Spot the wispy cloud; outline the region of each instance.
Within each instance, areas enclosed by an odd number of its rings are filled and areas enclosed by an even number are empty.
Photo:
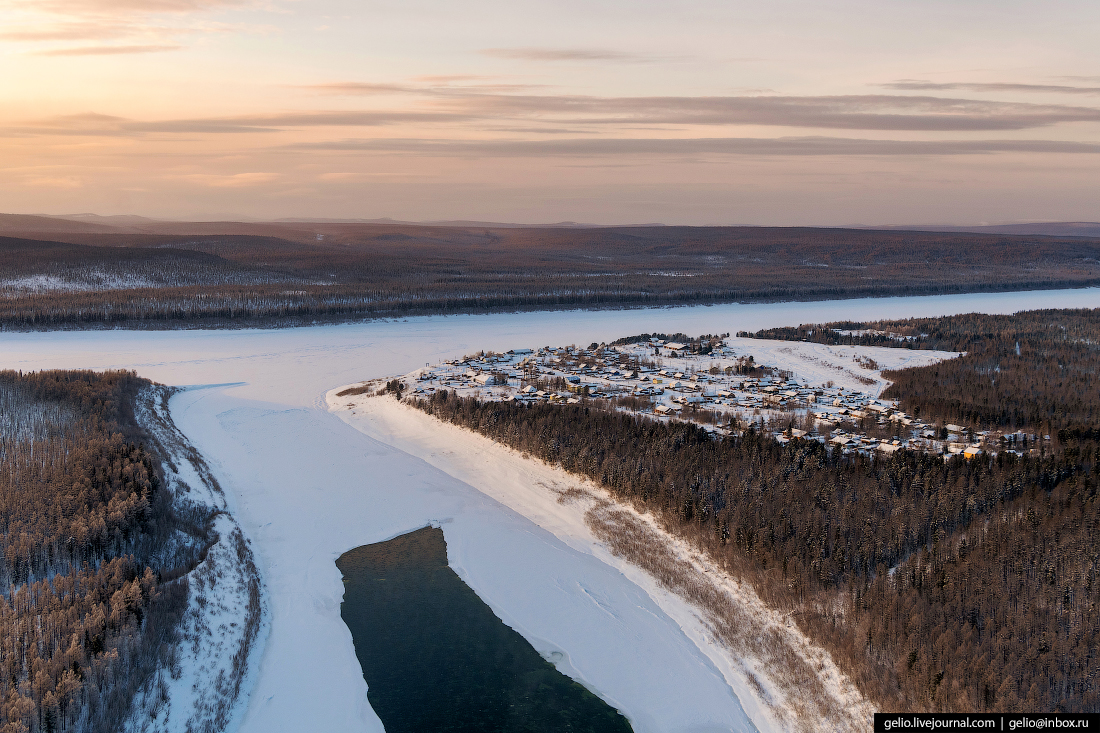
[[[794,96],[754,95],[690,97],[609,97],[545,94],[524,94],[524,86],[445,86],[423,87],[407,85],[347,82],[315,85],[306,88],[333,94],[362,94],[405,93],[426,98],[416,109],[424,115],[447,115],[513,124],[630,126],[677,125],[727,126],[756,125],[799,128],[901,131],[981,131],[1034,129],[1066,122],[1100,122],[1100,110],[1094,107],[903,95]]]
[[[1100,122],[1100,109],[1079,106],[1012,103],[906,95],[866,95],[815,97],[775,96],[686,97],[598,97],[592,96],[500,94],[465,88],[440,89],[402,108],[375,110],[322,110],[163,120],[139,120],[96,114],[70,115],[0,129],[0,134],[14,135],[125,136],[138,137],[152,133],[171,134],[271,133],[294,129],[333,127],[372,127],[406,125],[426,127],[459,125],[479,134],[496,129],[530,129],[567,131],[598,129],[624,137],[648,129],[755,126],[825,130],[945,132],[1012,131],[1041,128],[1067,122]]]
[[[9,1],[9,5],[14,7],[71,16],[131,14],[172,13],[188,13],[222,7],[250,5],[249,0],[17,0],[13,2]]]
[[[581,138],[564,140],[510,141],[491,141],[403,139],[354,139],[287,146],[297,150],[393,153],[414,153],[427,156],[454,157],[571,157],[661,155],[852,156],[935,156],[984,155],[1002,153],[1031,153],[1100,154],[1100,143],[1032,140],[958,140],[934,141],[878,140],[825,137],[785,137],[781,138],[701,138],[679,139],[660,138],[638,139]]]
[[[105,55],[124,53],[143,53],[172,50],[180,47],[179,38],[192,35],[233,30],[231,26],[199,17],[203,13],[222,8],[255,4],[254,0],[0,0],[0,10],[15,10],[0,31],[0,40],[36,44],[52,41],[77,41],[92,42],[115,41],[117,45],[91,44],[76,48],[41,48],[30,52],[34,55],[57,56]]]
[[[449,108],[466,114],[497,117],[556,118],[567,124],[605,125],[658,124],[700,125],[757,125],[829,129],[932,131],[1022,130],[1047,126],[1063,122],[1100,121],[1100,110],[1088,107],[995,102],[923,96],[885,95],[859,95],[816,97],[776,96],[680,97],[604,97],[557,95],[473,95],[468,98],[456,98]]]
[[[459,74],[453,74],[451,75],[423,75],[412,78],[415,81],[430,84],[452,84],[458,82],[483,81],[500,78],[481,75]]]
[[[573,61],[600,61],[645,62],[659,60],[655,57],[646,56],[609,49],[593,48],[554,48],[524,47],[522,48],[497,48],[483,49],[480,53],[487,56],[513,60],[534,61],[568,62]]]
[[[312,127],[375,127],[399,124],[449,122],[469,120],[467,115],[444,113],[429,113],[394,111],[317,111],[234,117],[156,121],[127,121],[119,124],[119,128],[128,132],[193,133],[271,132],[288,129]]]
[[[182,49],[180,45],[115,45],[113,46],[91,46],[55,49],[34,52],[34,55],[49,56],[94,56],[149,53],[172,51]]]
[[[538,84],[478,83],[472,84],[467,82],[474,80],[484,80],[488,77],[458,76],[446,76],[442,77],[420,77],[417,81],[428,83],[410,84],[363,82],[350,81],[297,85],[296,88],[322,94],[341,96],[369,96],[393,94],[458,97],[474,95],[509,94],[545,89],[548,85]]]
[[[78,40],[104,40],[129,35],[139,30],[129,24],[112,22],[54,22],[14,25],[10,26],[0,32],[0,40],[26,42]]]
[[[363,96],[393,94],[406,94],[423,93],[422,89],[408,85],[389,83],[351,82],[334,82],[308,85],[298,85],[297,88],[324,94],[356,96]]]
[[[0,134],[17,135],[51,135],[105,137],[138,137],[152,133],[207,134],[244,133],[270,133],[298,128],[321,127],[374,127],[399,124],[461,121],[469,118],[460,114],[374,111],[319,111],[261,115],[151,121],[132,120],[115,116],[89,113],[51,118],[0,130]]]
[[[879,85],[885,88],[904,91],[953,91],[998,92],[1055,93],[1090,95],[1100,94],[1100,86],[1090,86],[1014,83],[964,82],[934,82],[922,80],[901,80]],[[1097,80],[1083,77],[1082,80]]]
[[[276,180],[280,177],[276,173],[262,172],[248,172],[228,175],[206,174],[191,174],[182,177],[186,180],[205,186],[217,188],[247,188],[262,185]]]

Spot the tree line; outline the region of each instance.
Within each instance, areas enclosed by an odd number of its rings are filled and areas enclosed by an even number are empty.
[[[212,326],[350,319],[386,315],[574,307],[598,308],[747,301],[798,300],[1074,287],[1100,283],[1100,242],[1094,239],[801,228],[641,227],[583,229],[483,228],[364,225],[267,225],[225,224],[226,234],[206,233],[200,224],[170,226],[177,234],[59,234],[64,243],[0,237],[0,328],[102,327],[120,323],[158,329],[192,322]],[[252,229],[264,235],[236,233]]]

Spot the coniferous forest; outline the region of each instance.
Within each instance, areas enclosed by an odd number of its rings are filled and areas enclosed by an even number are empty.
[[[1095,238],[811,228],[645,226],[557,228],[310,223],[162,223],[138,231],[18,231],[0,238],[0,329],[97,328],[119,326],[148,328],[269,326],[399,315],[572,307],[604,308],[756,301],[801,300],[1079,287],[1100,283],[1100,241]]]
[[[175,630],[185,609],[188,593],[187,572],[197,564],[207,541],[203,528],[206,517],[178,514],[162,482],[160,461],[134,417],[135,400],[150,383],[129,372],[50,371],[27,374],[0,372],[0,611],[0,732],[11,733],[38,731],[117,731],[129,712],[134,693],[159,664],[170,663]]]
[[[907,450],[888,456],[849,455],[812,440],[794,439],[784,444],[753,429],[721,438],[687,423],[662,423],[584,404],[568,406],[479,401],[443,391],[417,403],[421,409],[595,481],[622,499],[654,513],[673,531],[697,543],[732,572],[751,581],[764,600],[790,611],[802,629],[826,649],[879,709],[943,711],[1100,711],[1097,657],[1100,652],[1100,551],[1094,541],[1100,522],[1095,470],[1100,434],[1091,406],[1096,397],[1093,325],[1098,322],[1094,312],[1047,312],[1003,317],[970,316],[912,325],[920,340],[893,343],[968,351],[963,359],[893,373],[893,392],[913,413],[985,418],[990,423],[1058,429],[1039,455],[985,454],[973,459],[940,457]],[[1003,393],[974,390],[973,380],[989,379],[988,364],[1009,346],[1012,357],[999,362],[1011,378]],[[1003,396],[1007,405],[998,412],[991,403]],[[1086,383],[1094,394],[1079,394]]]

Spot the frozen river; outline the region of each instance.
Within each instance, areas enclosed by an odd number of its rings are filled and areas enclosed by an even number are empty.
[[[435,521],[444,526],[454,568],[503,619],[568,672],[627,714],[636,731],[711,732],[753,729],[753,703],[744,701],[700,648],[646,593],[615,569],[574,548],[474,488],[393,447],[363,435],[326,410],[324,391],[339,385],[396,373],[475,351],[603,341],[643,332],[724,333],[811,322],[941,315],[974,311],[1003,313],[1035,308],[1100,307],[1100,289],[612,311],[549,312],[420,318],[281,330],[140,332],[115,331],[0,334],[0,368],[31,370],[54,368],[125,368],[162,383],[197,387],[175,396],[171,407],[177,423],[210,462],[230,496],[234,513],[253,543],[266,586],[271,620],[251,695],[235,724],[247,731],[309,730],[376,731],[382,727],[367,704],[366,689],[339,606],[343,590],[334,559],[352,547],[385,540]]]

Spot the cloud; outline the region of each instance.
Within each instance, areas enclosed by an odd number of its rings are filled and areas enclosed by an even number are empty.
[[[415,87],[351,82],[315,86],[311,88],[379,93],[388,91],[424,94],[429,104],[420,108],[423,115],[446,114],[513,125],[520,123],[559,124],[564,126],[743,125],[836,129],[899,131],[981,131],[1033,129],[1065,122],[1100,122],[1100,109],[1090,107],[903,95],[794,96],[754,95],[699,97],[609,97],[515,93],[515,88],[479,87]]]
[[[177,45],[176,40],[180,35],[227,31],[230,27],[220,23],[180,21],[180,18],[216,9],[255,4],[256,0],[0,0],[0,11],[15,10],[14,17],[20,18],[21,22],[7,22],[0,30],[0,40],[33,43],[48,41],[100,41],[121,39],[127,41],[125,47],[132,49],[148,48],[144,50],[110,51],[107,46],[89,46],[92,50],[44,49],[34,55],[85,55],[119,53],[140,53],[164,50]]]
[[[26,178],[21,183],[21,185],[45,188],[66,189],[82,188],[84,182],[79,178],[75,176],[41,176]]]
[[[189,13],[231,6],[239,6],[247,4],[247,0],[24,0],[8,4],[37,11],[72,16],[92,16],[115,15],[121,13],[133,14],[176,13]]]
[[[778,138],[582,138],[563,140],[513,141],[487,141],[420,139],[354,139],[287,146],[296,150],[415,154],[444,157],[573,157],[660,155],[849,156],[932,156],[985,155],[1001,153],[1078,154],[1100,154],[1100,143],[1033,140],[960,140],[937,141],[875,140],[828,137],[784,137]]]
[[[278,174],[262,172],[251,172],[227,175],[205,174],[193,174],[182,177],[187,180],[207,186],[218,188],[248,188],[271,182],[278,178]]]
[[[168,120],[136,120],[93,114],[60,117],[0,130],[0,135],[139,136],[157,133],[168,134],[272,133],[292,129],[332,127],[372,127],[406,125],[465,125],[479,132],[501,129],[578,130],[602,129],[639,131],[697,126],[764,126],[828,130],[950,132],[1014,131],[1039,128],[1067,122],[1100,122],[1100,109],[1090,107],[997,102],[907,95],[864,95],[817,97],[769,96],[685,97],[612,97],[503,94],[456,88],[436,93],[400,110],[327,110]]]
[[[183,46],[175,45],[120,45],[116,46],[98,46],[56,49],[51,50],[34,52],[34,55],[49,56],[82,56],[105,55],[135,54],[161,52],[179,50]]]
[[[420,88],[390,83],[346,82],[333,82],[308,85],[298,85],[297,88],[328,94],[339,95],[365,95],[399,94],[422,93]]]
[[[589,48],[549,48],[528,47],[524,48],[493,48],[480,51],[483,55],[504,59],[530,61],[609,61],[642,62],[655,60],[655,58],[617,51],[609,49]]]
[[[150,133],[211,134],[238,133],[272,133],[289,129],[309,127],[373,127],[399,124],[467,120],[466,116],[442,113],[349,111],[325,111],[231,117],[167,120],[159,121],[138,121],[115,116],[89,113],[51,118],[26,125],[0,129],[0,134],[17,135],[57,135],[70,136],[139,137]]]
[[[460,121],[470,119],[465,114],[373,111],[320,111],[310,112],[215,118],[156,121],[151,122],[127,121],[118,126],[126,132],[193,133],[272,132],[293,128],[314,127],[372,127],[398,124]]]
[[[413,77],[414,81],[422,82],[430,84],[451,84],[457,82],[461,82],[478,81],[499,78],[480,75],[471,75],[467,74],[463,75],[457,74],[453,75],[425,75]]]
[[[463,96],[525,92],[544,88],[548,85],[536,84],[467,84],[457,85],[453,82],[487,78],[468,76],[448,76],[446,77],[419,77],[421,81],[432,80],[431,83],[419,85],[367,82],[334,82],[305,85],[298,85],[293,88],[340,96],[370,96],[392,94],[399,94],[429,96],[464,97]]]
[[[135,34],[135,28],[127,24],[86,22],[67,22],[63,23],[31,24],[12,26],[0,32],[0,40],[30,42],[66,40],[101,40]]]
[[[1094,86],[1087,86],[1011,83],[952,82],[942,83],[920,80],[900,80],[895,82],[878,85],[885,88],[908,91],[947,91],[1004,92],[1061,93],[1069,94],[1090,95],[1100,94],[1100,87]],[[1078,79],[1095,81],[1096,78],[1081,77]]]
[[[806,97],[780,96],[672,97],[626,97],[620,98],[556,95],[473,95],[466,99],[455,98],[452,109],[472,115],[491,117],[556,118],[567,124],[607,124],[750,125],[835,129],[907,131],[981,131],[1030,129],[1065,122],[1100,121],[1100,110],[1087,107],[996,102],[923,96],[865,95]]]

